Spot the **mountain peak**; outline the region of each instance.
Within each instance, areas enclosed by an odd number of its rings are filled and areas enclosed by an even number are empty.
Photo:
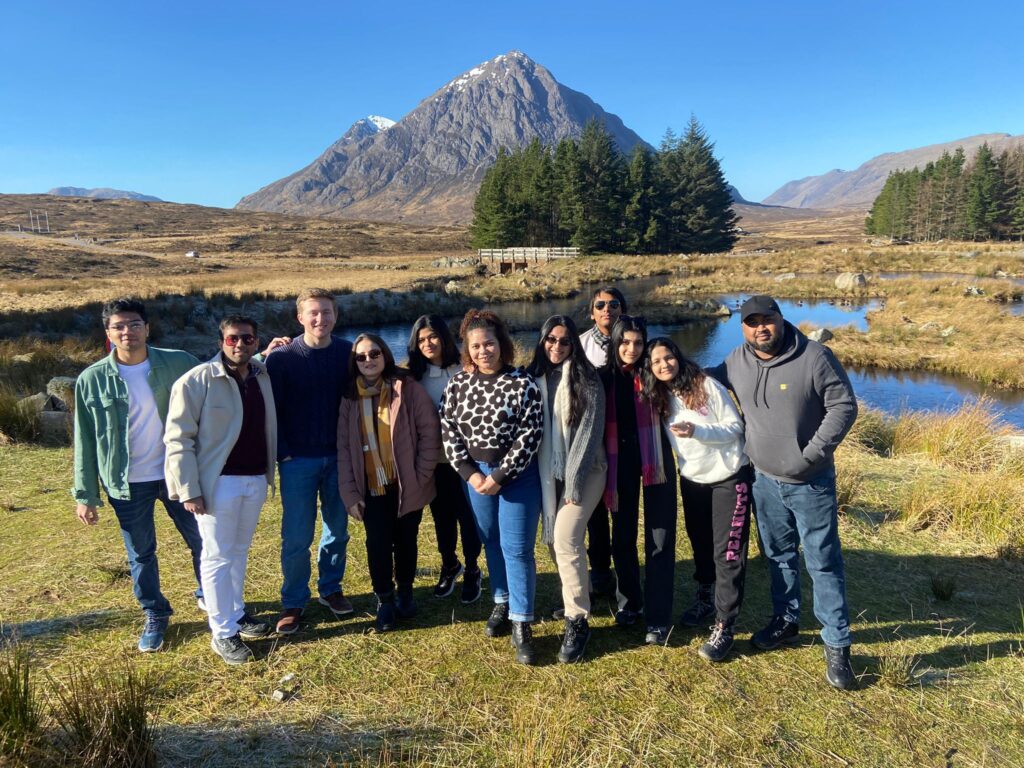
[[[388,118],[376,115],[370,115],[363,119],[377,127],[378,131],[385,131],[392,127],[397,123],[397,122]]]

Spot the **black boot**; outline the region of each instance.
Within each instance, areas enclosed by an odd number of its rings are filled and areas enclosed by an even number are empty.
[[[835,647],[825,644],[824,653],[826,664],[826,678],[830,685],[841,690],[847,690],[855,686],[855,678],[850,661],[850,647]]]
[[[679,619],[682,626],[695,627],[703,625],[706,620],[714,616],[715,612],[714,600],[715,596],[715,584],[699,584],[693,605],[684,611]]]
[[[398,587],[397,596],[395,602],[395,610],[399,618],[404,619],[412,618],[416,615],[417,609],[413,597],[412,586]]]
[[[581,661],[591,633],[586,617],[580,617],[576,619],[565,618],[565,633],[558,657],[559,662],[566,663],[575,663]]]
[[[485,634],[489,637],[498,637],[506,633],[509,629],[509,608],[508,603],[497,603],[494,607],[485,627]]]
[[[378,604],[375,625],[377,632],[387,632],[395,629],[396,619],[396,615],[394,601],[394,592],[384,594],[378,594]]]
[[[535,665],[535,653],[533,645],[532,628],[528,622],[522,622],[514,621],[512,624],[512,644],[516,651],[516,661],[525,665]]]

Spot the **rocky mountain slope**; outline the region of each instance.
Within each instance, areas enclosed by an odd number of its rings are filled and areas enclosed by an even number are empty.
[[[58,196],[81,197],[106,200],[123,199],[150,202],[163,202],[160,198],[131,191],[127,191],[108,188],[85,188],[65,186],[51,189],[45,194]]]
[[[1004,133],[978,135],[944,143],[898,152],[882,154],[866,162],[853,171],[833,170],[823,174],[789,182],[763,200],[763,204],[805,208],[851,208],[868,209],[881,190],[890,172],[896,170],[909,170],[916,166],[922,168],[930,161],[938,159],[944,151],[954,152],[958,146],[963,148],[968,158],[972,157],[976,149],[986,142],[997,154],[1007,149],[1024,143],[1024,136],[1014,136]]]
[[[436,224],[466,224],[471,220],[473,197],[486,170],[494,160],[500,147],[526,146],[534,137],[549,145],[567,137],[578,137],[591,117],[603,123],[622,151],[628,153],[642,139],[590,98],[559,83],[550,71],[517,50],[472,67],[423,100],[414,110],[392,125],[358,122],[308,166],[243,198],[236,207],[244,209],[374,220],[398,220]]]

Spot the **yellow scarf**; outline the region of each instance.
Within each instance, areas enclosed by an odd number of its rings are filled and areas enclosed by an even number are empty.
[[[384,496],[387,486],[397,481],[397,469],[394,457],[391,433],[390,414],[391,384],[381,379],[374,388],[367,385],[361,375],[357,380],[357,393],[360,399],[361,416],[360,427],[364,455],[365,471],[371,496]],[[372,399],[379,394],[379,401],[376,416],[373,411]]]

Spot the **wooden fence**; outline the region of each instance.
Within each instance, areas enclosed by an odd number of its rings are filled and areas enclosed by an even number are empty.
[[[576,258],[579,254],[579,249],[575,247],[522,247],[518,248],[492,249],[478,249],[478,255],[481,261],[493,265],[497,263],[501,274],[525,269],[531,261],[535,263],[565,258]]]

